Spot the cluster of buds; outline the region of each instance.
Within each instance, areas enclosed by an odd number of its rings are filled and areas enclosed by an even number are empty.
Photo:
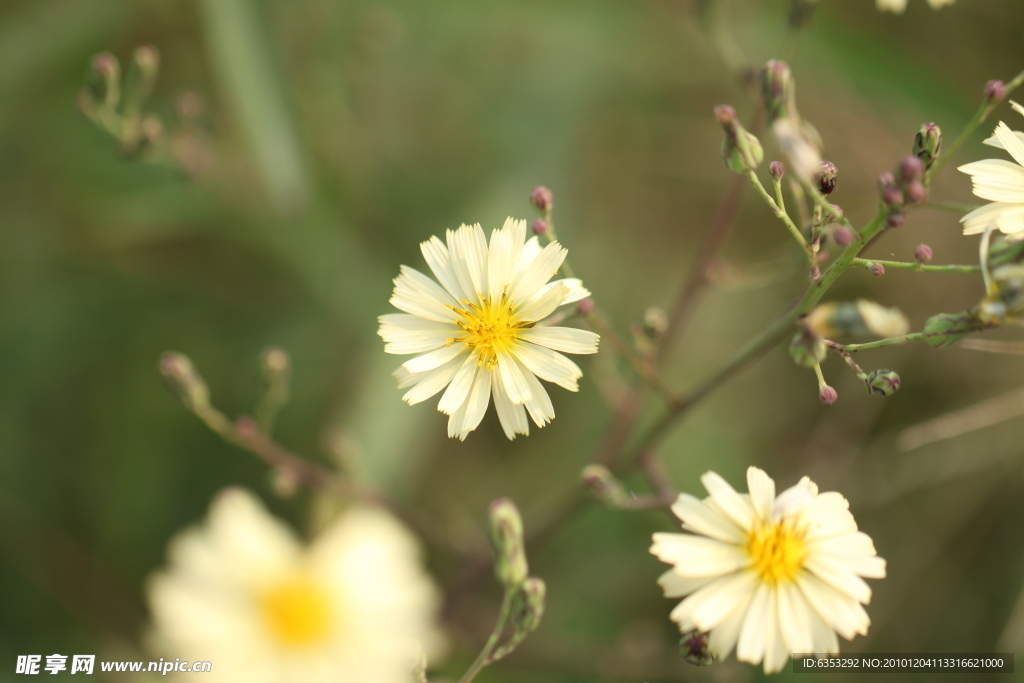
[[[736,173],[742,174],[755,170],[763,162],[764,153],[760,142],[755,135],[746,130],[738,120],[735,109],[728,105],[720,105],[714,108],[715,117],[722,126],[725,133],[722,149],[722,155],[728,169]]]
[[[95,124],[117,139],[125,156],[136,156],[155,147],[163,137],[164,128],[160,118],[152,114],[143,114],[142,108],[151,93],[159,71],[160,58],[158,50],[152,46],[140,46],[134,52],[126,73],[122,79],[120,63],[114,55],[105,52],[97,55],[91,63],[88,83],[78,94],[77,103],[81,112]]]
[[[926,198],[926,191],[923,183],[924,177],[925,165],[918,156],[910,155],[902,161],[896,174],[885,172],[880,175],[878,185],[882,203],[889,210],[886,220],[888,227],[893,228],[901,227],[905,221],[904,207],[918,204]]]

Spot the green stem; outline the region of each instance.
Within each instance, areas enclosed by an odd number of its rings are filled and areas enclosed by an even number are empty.
[[[769,195],[754,171],[750,170],[746,173],[754,187],[765,202],[783,223],[800,246],[808,261],[808,267],[812,275],[812,279],[817,279],[820,274],[813,248],[808,243],[799,229],[793,222],[786,211]]]
[[[972,274],[981,272],[981,267],[976,265],[927,265],[916,262],[904,262],[883,260],[865,259],[857,257],[853,260],[852,265],[870,268],[875,264],[879,264],[887,269],[891,268],[896,269],[906,269],[924,272],[934,272],[955,273]]]
[[[469,683],[478,675],[481,670],[491,663],[491,657],[505,629],[506,623],[510,615],[513,598],[516,591],[515,588],[506,588],[500,613],[494,629],[484,647],[470,667],[459,681],[459,683]]]
[[[852,344],[841,346],[841,350],[849,353],[895,345],[901,345],[909,342],[926,340],[941,337],[946,337],[952,334],[960,335],[964,333],[964,330],[958,330],[954,332],[938,332],[932,333],[918,332],[896,337],[887,338],[870,342],[859,344]],[[984,327],[978,327],[975,331],[981,331]]]
[[[944,203],[927,202],[905,208],[910,211],[924,209],[930,209],[955,212],[958,213],[967,213],[981,207],[982,205],[972,204]]]

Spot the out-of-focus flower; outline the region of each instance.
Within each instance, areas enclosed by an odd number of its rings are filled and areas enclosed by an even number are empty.
[[[818,493],[817,486],[806,477],[776,497],[774,481],[755,466],[747,470],[748,494],[737,493],[720,475],[710,471],[701,478],[710,496],[704,500],[682,493],[672,508],[690,534],[655,533],[651,553],[674,567],[658,578],[667,598],[687,597],[670,613],[682,632],[710,632],[708,647],[719,660],[736,648],[738,660],[762,665],[766,673],[781,671],[790,653],[838,653],[837,633],[847,639],[866,634],[870,620],[862,605],[870,602],[871,590],[862,577],[884,578],[886,561],[878,557],[870,537],[858,530],[845,498],[837,492]]]
[[[909,332],[909,321],[899,309],[887,307],[871,301],[862,299],[855,302],[827,302],[816,307],[806,318],[806,326],[818,336],[827,339],[834,339],[849,336],[876,336],[882,338],[901,336]]]
[[[959,170],[971,176],[974,194],[991,202],[965,215],[961,220],[964,225],[964,234],[976,234],[984,232],[990,225],[1016,239],[1024,239],[1024,133],[1011,130],[1004,122],[1000,122],[995,130],[994,136],[985,140],[985,144],[1005,150],[1014,158],[1013,162],[1002,159],[988,159],[961,166]],[[1020,113],[1024,115],[1024,107],[1014,102],[1012,106]]]
[[[879,10],[883,10],[890,11],[894,13],[901,14],[905,11],[907,4],[907,0],[877,0],[877,6]],[[939,9],[945,6],[953,4],[954,0],[928,0],[929,6],[933,9]]]
[[[810,180],[821,167],[822,159],[818,148],[809,141],[805,132],[797,122],[790,118],[781,118],[772,123],[772,129],[781,151],[786,159],[787,167],[792,169],[797,175],[806,180]]]
[[[378,334],[385,340],[385,352],[397,354],[422,354],[404,363],[396,372],[400,388],[411,387],[402,399],[414,405],[447,388],[437,408],[449,416],[448,436],[463,439],[480,424],[493,394],[497,414],[507,437],[530,433],[526,413],[541,428],[555,416],[551,401],[539,378],[577,392],[581,369],[561,353],[590,354],[597,352],[598,334],[575,328],[534,326],[561,305],[579,301],[590,295],[578,279],[569,278],[548,282],[564,261],[567,251],[554,241],[542,249],[536,236],[525,242],[526,223],[509,218],[502,229],[493,231],[489,244],[479,224],[447,231],[447,245],[435,236],[420,245],[424,256],[439,284],[413,268],[402,265],[390,303],[406,313],[381,315]]]
[[[147,590],[154,623],[154,646],[167,656],[212,662],[212,673],[203,674],[207,681],[234,683],[311,683],[345,681],[351,683],[414,683],[414,671],[424,652],[435,651],[440,639],[433,622],[439,595],[421,565],[415,538],[385,511],[369,508],[350,508],[307,548],[284,524],[272,517],[251,493],[231,488],[215,498],[205,525],[178,535],[169,546],[169,568],[152,577]]]

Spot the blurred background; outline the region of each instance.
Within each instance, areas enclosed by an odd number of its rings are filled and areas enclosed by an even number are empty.
[[[519,502],[528,530],[540,528],[579,495],[579,473],[605,439],[609,410],[594,382],[616,370],[611,349],[583,361],[581,392],[551,391],[558,419],[515,443],[506,441],[492,411],[463,444],[449,439],[435,400],[408,407],[390,374],[402,359],[384,354],[375,330],[401,263],[423,268],[418,242],[464,222],[498,228],[507,215],[534,220],[528,192],[540,183],[553,189],[559,233],[577,272],[623,334],[648,306],[669,306],[732,178],[719,159],[720,135],[711,107],[730,102],[747,121],[754,113],[741,73],[774,57],[792,62],[801,113],[819,129],[840,177],[834,200],[860,225],[874,215],[877,177],[908,154],[920,123],[936,121],[950,141],[977,109],[986,80],[1009,79],[1024,67],[1024,5],[1017,0],[964,0],[937,12],[914,0],[903,17],[876,12],[873,0],[822,1],[813,21],[797,35],[786,26],[786,1],[726,1],[722,33],[707,32],[686,0],[348,0],[199,0],[5,0],[0,7],[0,605],[0,681],[14,675],[10,663],[23,652],[89,652],[135,660],[147,620],[142,584],[164,562],[167,539],[203,518],[214,493],[236,483],[253,489],[301,530],[314,524],[308,493],[278,497],[264,463],[217,438],[166,391],[156,367],[162,351],[174,349],[191,357],[227,415],[251,414],[260,383],[259,354],[272,343],[289,351],[294,367],[293,399],[279,420],[276,440],[325,466],[341,458],[392,498],[423,538],[431,571],[446,591],[444,617],[452,648],[436,676],[461,676],[493,624],[501,596],[487,569],[486,506],[503,494]],[[712,468],[740,487],[746,467],[756,463],[786,488],[804,474],[849,498],[859,524],[889,563],[889,578],[874,583],[870,635],[842,645],[845,652],[1024,652],[1024,465],[1024,359],[957,348],[937,350],[921,343],[861,353],[861,365],[897,369],[904,388],[888,400],[872,397],[836,358],[823,367],[840,400],[821,407],[814,378],[778,348],[678,424],[661,449],[676,486],[700,494],[699,475]],[[647,553],[651,532],[674,528],[662,512],[615,512],[589,502],[548,530],[530,550],[532,572],[548,581],[549,605],[543,626],[520,650],[479,678],[493,683],[615,681],[752,681],[761,670],[730,660],[702,670],[685,663],[656,578],[665,567]],[[748,192],[736,227],[715,267],[715,280],[672,356],[665,382],[681,389],[695,384],[786,306],[801,289],[801,258],[774,217]],[[144,43],[160,49],[161,75],[145,108],[165,122],[161,154],[131,160],[75,107],[94,54],[108,50],[125,62]],[[853,270],[829,295],[836,300],[868,298],[904,309],[916,330],[933,313],[963,311],[983,296],[980,276]],[[921,209],[867,253],[878,258],[912,260],[916,244],[929,243],[939,263],[976,263],[977,239],[960,236],[957,213]],[[907,450],[923,432],[905,429],[974,406],[959,422],[976,430]],[[1004,103],[953,161],[1002,156],[980,144],[998,119],[1019,129],[1024,122]],[[975,202],[953,162],[932,189],[934,201]],[[991,337],[1021,338],[1012,328]]]

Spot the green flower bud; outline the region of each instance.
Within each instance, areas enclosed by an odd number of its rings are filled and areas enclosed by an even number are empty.
[[[209,404],[209,390],[202,378],[196,371],[190,360],[182,354],[175,352],[167,352],[160,358],[159,369],[168,387],[183,403],[190,410],[194,412],[207,408]]]
[[[515,504],[506,497],[494,501],[490,507],[490,518],[491,540],[495,557],[495,571],[497,579],[506,587],[513,587],[521,584],[528,574],[528,567],[523,538],[523,526],[519,512]]]
[[[927,320],[923,327],[924,341],[936,348],[940,348],[952,345],[972,332],[976,331],[983,326],[979,316],[973,312],[967,311],[956,314],[940,314],[933,316]]]
[[[533,632],[539,627],[544,613],[546,600],[546,585],[542,579],[535,577],[529,577],[524,580],[518,589],[513,599],[510,616],[512,626],[515,632],[514,638],[518,640]]]
[[[876,370],[867,374],[864,379],[865,385],[869,393],[880,396],[891,396],[899,390],[901,381],[899,376],[896,372],[889,370]]]
[[[935,123],[926,123],[921,126],[916,135],[913,150],[913,154],[921,160],[925,169],[929,169],[937,158],[939,157],[941,145],[941,130]]]
[[[779,60],[770,60],[759,72],[762,98],[769,115],[769,121],[773,122],[779,118],[796,117],[795,100],[795,86],[791,70],[786,62]]]
[[[722,148],[722,155],[727,167],[731,171],[742,174],[756,169],[763,160],[764,155],[762,146],[757,137],[746,130],[738,120],[734,109],[728,105],[715,106],[715,115],[725,132],[725,137]]]
[[[624,486],[605,465],[593,464],[585,467],[581,473],[582,482],[589,492],[598,500],[609,507],[615,508],[628,498],[628,494]]]
[[[789,346],[789,352],[794,362],[801,367],[811,368],[820,363],[826,357],[827,347],[823,339],[806,326],[793,337]]]
[[[130,115],[134,113],[149,96],[156,82],[160,63],[159,51],[152,45],[138,47],[133,54],[126,76],[124,89],[126,114]]]
[[[120,102],[120,64],[116,57],[107,51],[94,56],[91,66],[87,87],[87,91],[93,100],[112,112],[117,108]]]
[[[709,642],[707,634],[696,630],[687,632],[683,635],[680,641],[680,651],[686,661],[692,665],[704,667],[709,666],[715,661],[715,657],[711,652],[709,648]]]

